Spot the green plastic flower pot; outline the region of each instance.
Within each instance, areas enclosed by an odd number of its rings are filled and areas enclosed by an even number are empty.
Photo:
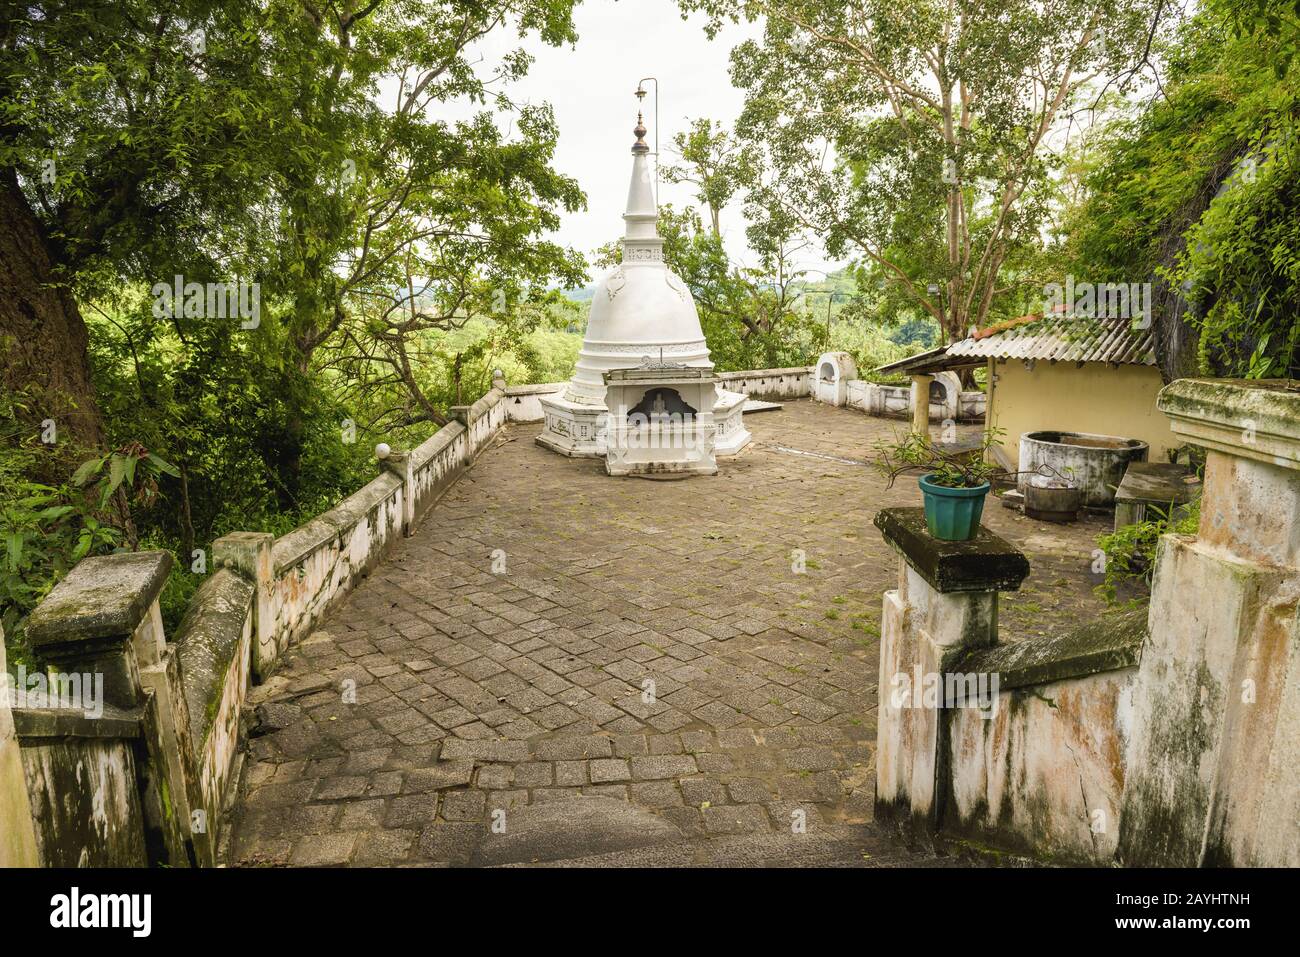
[[[985,498],[991,487],[987,481],[973,488],[953,488],[932,483],[930,475],[920,476],[919,484],[923,494],[925,516],[930,534],[937,539],[948,541],[965,541],[974,537],[979,527]]]

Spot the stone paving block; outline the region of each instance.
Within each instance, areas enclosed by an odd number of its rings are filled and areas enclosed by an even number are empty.
[[[502,791],[495,791],[488,794],[487,801],[487,814],[490,820],[497,811],[507,811],[527,805],[529,801],[529,793],[524,790],[513,789]]]
[[[837,774],[833,770],[813,773],[806,772],[782,776],[778,790],[782,800],[825,802],[839,801],[843,796],[843,787]]]
[[[444,792],[442,799],[441,814],[447,821],[473,821],[480,820],[484,817],[486,806],[486,793],[478,790]]]
[[[646,737],[649,753],[653,755],[680,754],[684,751],[680,736],[673,734],[654,734]]]
[[[714,735],[708,731],[690,731],[682,733],[680,737],[684,751],[688,753],[707,752],[714,751]]]
[[[679,782],[683,799],[686,804],[691,806],[700,807],[706,804],[719,805],[727,802],[727,792],[721,783],[707,778],[684,778]]]
[[[683,803],[683,798],[675,783],[670,780],[633,783],[628,787],[631,800],[639,804],[653,808],[681,807]]]
[[[521,788],[549,787],[554,782],[554,772],[553,765],[549,762],[527,762],[516,765],[514,769],[514,783]]]
[[[510,763],[529,760],[529,749],[527,744],[518,741],[449,739],[441,746],[440,759],[472,759],[477,761]]]
[[[613,754],[612,740],[608,737],[596,735],[586,735],[574,737],[560,737],[535,741],[533,750],[535,757],[541,760],[551,761],[609,757]]]
[[[340,812],[339,804],[307,804],[284,809],[285,832],[309,833],[323,833],[334,829]]]
[[[386,813],[386,803],[382,798],[345,803],[337,825],[344,830],[359,830],[377,828],[382,826]]]
[[[295,843],[290,859],[291,865],[304,867],[340,865],[346,863],[351,857],[359,836],[357,832],[339,832],[305,836]]]
[[[666,755],[664,756],[644,756],[631,758],[631,763],[633,776],[638,779],[678,778],[697,773],[698,769],[694,756],[684,755]]]
[[[697,807],[669,807],[662,809],[659,813],[676,826],[688,837],[699,837],[707,834],[702,813]]]
[[[555,784],[561,786],[581,786],[588,783],[587,761],[559,761],[554,763],[554,772]]]
[[[441,821],[427,828],[420,834],[413,854],[426,860],[463,866],[468,865],[485,833],[484,824],[471,822]]]
[[[406,774],[403,786],[403,793],[412,793],[454,787],[469,784],[474,769],[474,761],[469,759],[455,759],[441,762],[431,767],[413,769]]]
[[[312,796],[315,801],[333,800],[358,797],[365,793],[366,788],[369,782],[365,776],[340,776],[321,779]]]
[[[390,866],[405,860],[417,836],[417,831],[406,829],[383,829],[366,832],[359,836],[352,860],[353,864],[361,866]]]
[[[725,754],[707,753],[696,753],[695,756],[699,770],[704,773],[719,774],[725,774],[733,770],[734,762],[731,756]]]
[[[588,770],[592,784],[598,784],[631,780],[631,774],[627,761],[623,759],[597,759],[589,762]]]
[[[501,790],[509,787],[514,782],[514,770],[512,766],[507,764],[492,764],[478,768],[475,778],[475,787],[486,790]]]
[[[742,779],[731,780],[727,785],[727,790],[732,801],[736,803],[763,803],[773,801],[775,796],[772,790],[762,781],[755,779]]]
[[[767,815],[762,805],[730,805],[707,807],[702,809],[704,824],[707,831],[712,834],[738,834],[770,830],[771,826]]]
[[[419,828],[432,823],[437,814],[438,802],[438,792],[431,792],[423,794],[407,795],[394,798],[391,802],[386,813],[384,823],[386,828]]]
[[[839,766],[839,759],[834,750],[827,747],[806,747],[786,750],[781,752],[781,758],[784,765],[787,769],[797,771],[823,771],[830,770]]]

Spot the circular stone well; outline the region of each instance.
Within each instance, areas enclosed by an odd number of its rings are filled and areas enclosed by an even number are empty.
[[[1034,476],[1028,473],[1037,472],[1049,478],[1064,478],[1081,489],[1082,505],[1089,507],[1113,507],[1116,489],[1122,480],[1129,462],[1147,460],[1148,444],[1139,440],[1107,435],[1044,430],[1022,434],[1020,441],[1018,485],[1022,492]]]

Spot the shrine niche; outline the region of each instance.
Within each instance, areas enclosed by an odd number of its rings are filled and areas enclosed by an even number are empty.
[[[693,415],[697,414],[697,410],[685,402],[677,391],[669,388],[658,388],[648,391],[645,395],[628,413],[629,424],[633,424],[634,417],[640,416],[643,422],[675,416]]]
[[[609,475],[636,475],[666,477],[716,473],[717,426],[714,411],[718,383],[711,367],[691,367],[683,364],[647,362],[637,368],[612,370],[604,374],[609,412],[606,440],[606,469]]]

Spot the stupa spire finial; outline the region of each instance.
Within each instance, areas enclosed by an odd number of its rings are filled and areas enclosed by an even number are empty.
[[[650,151],[649,147],[643,139],[647,131],[644,125],[642,114],[639,110],[637,124],[633,131],[637,138],[632,148],[634,154],[644,154]]]

